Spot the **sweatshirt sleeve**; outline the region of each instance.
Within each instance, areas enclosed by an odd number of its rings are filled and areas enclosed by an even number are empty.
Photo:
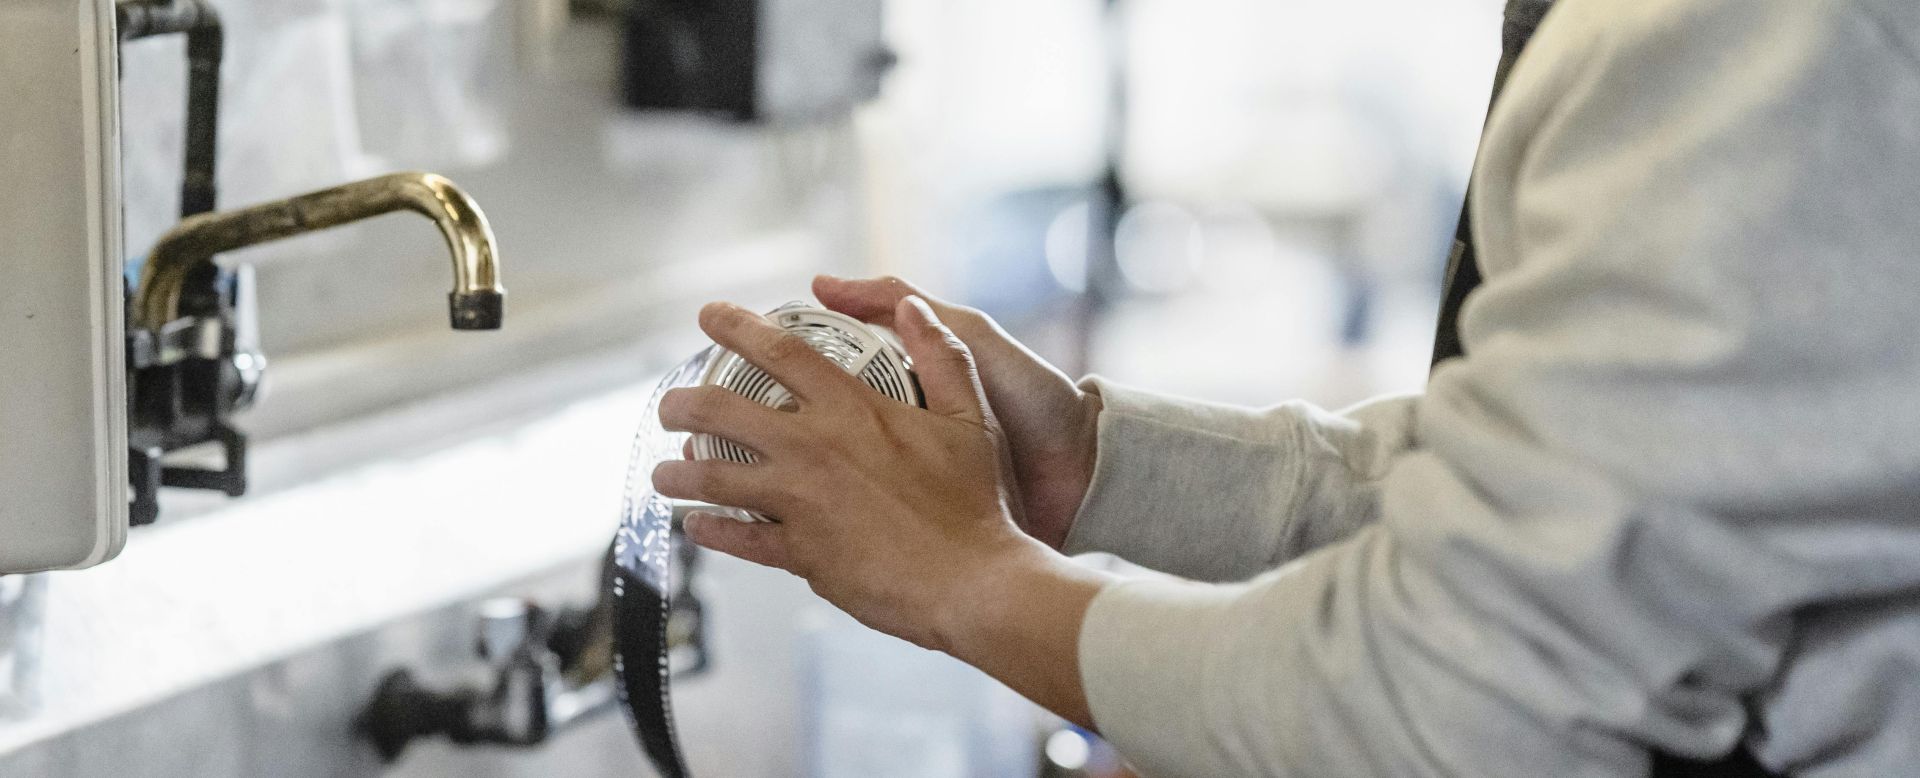
[[[1377,482],[1394,455],[1410,446],[1412,397],[1384,398],[1335,415],[1302,402],[1255,410],[1172,398],[1128,388],[1094,376],[1082,385],[1102,398],[1095,472],[1064,549],[1068,553],[1107,552],[1156,570],[1196,580],[1218,582],[1244,580],[1352,532],[1372,519],[1377,497]]]
[[[1748,708],[1789,665],[1795,612],[1840,598],[1900,597],[1915,584],[1912,474],[1920,471],[1916,289],[1920,289],[1919,84],[1911,50],[1890,45],[1889,28],[1846,3],[1796,0],[1563,0],[1548,18],[1491,120],[1476,180],[1475,210],[1487,283],[1467,301],[1461,329],[1468,356],[1444,364],[1408,417],[1415,447],[1383,460],[1384,474],[1363,479],[1367,521],[1337,520],[1351,534],[1249,581],[1227,585],[1141,579],[1110,586],[1093,601],[1080,630],[1081,673],[1096,724],[1133,764],[1154,778],[1294,775],[1643,776],[1649,747],[1700,759],[1726,754],[1748,731]],[[1341,426],[1297,408],[1245,421],[1269,432],[1234,435],[1213,411],[1201,419],[1127,396],[1101,434],[1163,447],[1160,452],[1101,451],[1103,485],[1088,501],[1082,538],[1223,579],[1298,548],[1302,505],[1337,513],[1349,504],[1307,489],[1312,432]],[[1259,549],[1232,548],[1247,536],[1187,542],[1184,554],[1140,549],[1130,536],[1154,537],[1156,522],[1179,522],[1181,533],[1249,532]],[[1806,758],[1853,749],[1839,722],[1821,722]],[[1148,456],[1194,458],[1153,467]],[[1233,444],[1203,443],[1202,428]]]

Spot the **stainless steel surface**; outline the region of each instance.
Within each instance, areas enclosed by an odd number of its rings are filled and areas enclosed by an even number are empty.
[[[125,395],[123,357],[118,107],[113,81],[117,66],[112,4],[106,0],[10,0],[0,4],[0,573],[87,566],[115,556],[126,533]]]
[[[235,269],[235,309],[233,313],[233,353],[230,358],[239,378],[239,392],[232,405],[237,410],[245,410],[252,407],[259,398],[268,362],[261,349],[257,285],[255,269],[250,265],[244,265]]]
[[[147,258],[131,308],[133,326],[157,332],[180,317],[180,294],[189,274],[224,252],[302,235],[398,211],[413,211],[434,221],[452,254],[454,282],[449,305],[454,329],[496,329],[500,326],[501,302],[506,290],[501,286],[493,231],[482,211],[466,193],[445,178],[431,173],[409,172],[388,175],[250,207],[189,217],[159,240]]]
[[[615,714],[617,701],[615,689],[609,678],[559,693],[550,703],[550,725],[557,732],[562,732],[596,718],[603,716],[619,719]]]

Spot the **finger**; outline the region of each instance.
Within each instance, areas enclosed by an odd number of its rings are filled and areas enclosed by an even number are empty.
[[[702,386],[671,390],[662,396],[659,407],[661,425],[668,431],[706,433],[737,442],[765,455],[768,447],[794,420],[780,411],[752,401],[729,389],[718,386]]]
[[[925,300],[938,318],[958,335],[981,360],[984,370],[991,370],[992,355],[1018,346],[988,318],[971,309],[946,302],[927,294],[913,283],[891,276],[868,279],[846,279],[828,275],[816,276],[813,286],[815,295],[825,307],[872,324],[896,327],[895,315],[901,302],[908,296],[918,296]]]
[[[826,307],[869,323],[891,326],[896,308],[902,299],[909,295],[926,296],[924,292],[909,282],[891,276],[869,279],[846,279],[822,274],[814,279],[813,290],[816,298]]]
[[[683,442],[682,451],[682,457],[686,460],[693,460],[695,457],[692,438],[690,437]]]
[[[767,373],[803,402],[816,398],[841,395],[859,382],[803,341],[778,327],[764,317],[731,304],[714,303],[702,308],[699,325],[718,345],[733,352]]]
[[[655,491],[666,497],[756,510],[776,514],[781,492],[773,484],[764,467],[721,460],[701,460],[697,461],[669,460],[656,466],[652,474],[652,480]]]
[[[687,538],[700,546],[762,565],[791,571],[791,561],[785,534],[785,527],[779,524],[742,522],[707,512],[693,512],[686,517],[684,525]]]
[[[980,422],[985,420],[985,399],[973,357],[967,346],[940,321],[925,300],[916,295],[909,295],[899,303],[895,314],[896,330],[913,362],[929,410],[949,416]]]

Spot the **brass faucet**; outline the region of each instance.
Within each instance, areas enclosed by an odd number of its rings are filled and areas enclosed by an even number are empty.
[[[494,235],[483,213],[468,195],[444,177],[432,173],[412,172],[388,175],[278,201],[235,210],[200,214],[187,218],[158,241],[145,262],[129,315],[134,327],[157,333],[180,317],[181,294],[194,270],[210,264],[218,253],[310,233],[401,210],[410,210],[432,219],[440,229],[453,255],[454,287],[449,296],[451,326],[458,330],[494,330],[502,325],[505,289],[500,285]]]
[[[439,175],[416,172],[389,175],[248,208],[190,215],[158,241],[147,257],[136,289],[130,293],[128,347],[130,479],[134,490],[129,514],[134,525],[150,523],[158,517],[157,492],[164,486],[218,490],[235,497],[246,493],[247,436],[232,424],[233,416],[253,403],[266,363],[258,348],[250,275],[244,267],[224,281],[213,261],[222,252],[314,232],[392,212],[410,209],[435,221],[453,255],[454,286],[449,298],[451,325],[458,330],[494,330],[502,325],[505,292],[500,284],[494,236],[483,213],[463,191]],[[208,443],[218,444],[225,456],[219,470],[161,463],[167,453]]]

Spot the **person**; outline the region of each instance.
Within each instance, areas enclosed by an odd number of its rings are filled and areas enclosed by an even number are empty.
[[[897,329],[924,383],[925,410],[885,401],[750,311],[715,303],[699,319],[711,338],[770,372],[799,397],[796,412],[773,411],[716,388],[678,389],[660,407],[669,427],[729,437],[758,452],[757,463],[668,461],[653,476],[668,496],[753,508],[783,521],[761,526],[696,515],[686,529],[700,545],[791,571],[866,625],[970,662],[1062,716],[1096,728],[1147,776],[1308,775],[1616,776],[1646,774],[1654,752],[1710,761],[1744,746],[1769,770],[1803,776],[1910,775],[1920,758],[1920,121],[1920,6],[1901,0],[1559,0],[1514,69],[1486,127],[1471,200],[1480,284],[1458,314],[1461,355],[1437,366],[1423,395],[1381,399],[1335,414],[1296,401],[1257,411],[1176,400],[1091,378],[1074,384],[981,316],[895,279],[817,281],[823,305]],[[1066,556],[1107,551],[1178,577],[1117,580]]]

